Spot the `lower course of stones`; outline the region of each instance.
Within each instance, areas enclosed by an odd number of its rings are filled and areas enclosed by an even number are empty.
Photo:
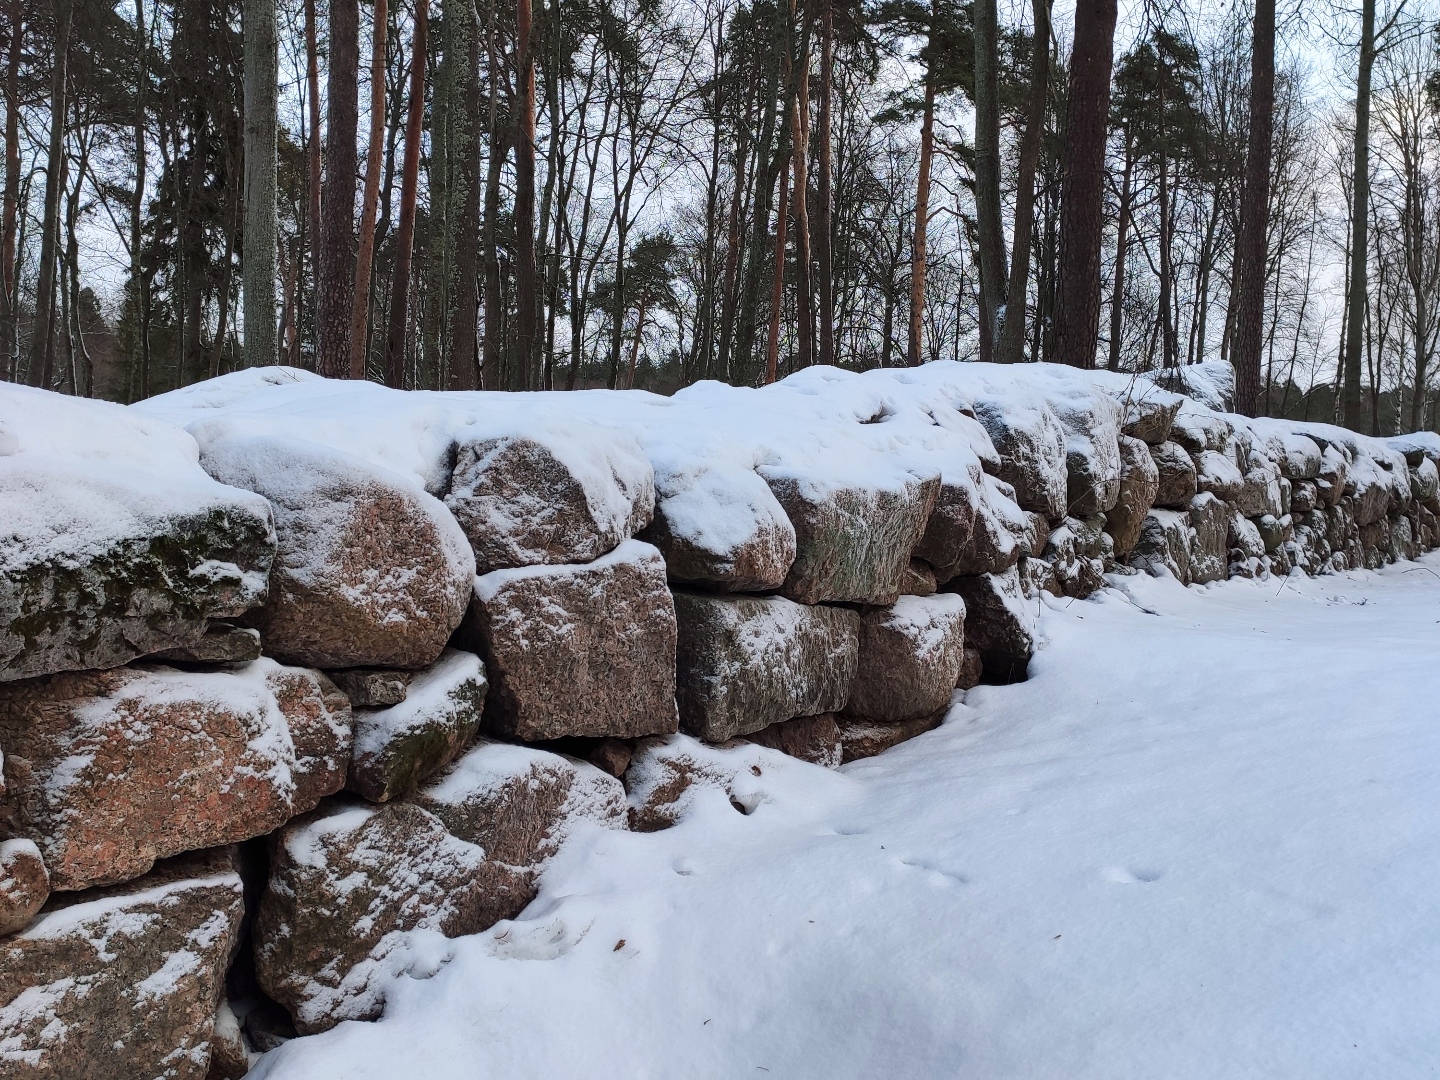
[[[0,396],[0,496],[18,524],[0,546],[0,1075],[39,1078],[235,1078],[284,1040],[379,1016],[417,934],[473,935],[520,913],[536,895],[545,865],[577,830],[668,828],[707,787],[745,808],[745,778],[779,752],[832,769],[938,727],[958,690],[1027,678],[1039,594],[1085,598],[1117,573],[1169,574],[1184,584],[1378,567],[1440,544],[1440,436],[1370,439],[1327,425],[1245,420],[1226,413],[1226,371],[1207,364],[1162,378],[938,363],[908,373],[813,370],[760,392],[701,386],[677,395],[407,395],[285,371],[242,372],[129,409],[6,386]]]

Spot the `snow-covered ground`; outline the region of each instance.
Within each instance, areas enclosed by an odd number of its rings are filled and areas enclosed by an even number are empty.
[[[973,690],[939,730],[837,774],[774,755],[754,777],[748,817],[715,792],[675,829],[650,835],[593,831],[576,836],[548,873],[542,894],[520,919],[468,940],[423,940],[379,1024],[351,1023],[270,1054],[257,1073],[268,1080],[812,1077],[1221,1078],[1430,1077],[1440,1070],[1440,557],[1379,572],[1185,590],[1172,582],[1136,576],[1086,602],[1050,602],[1030,683]]]

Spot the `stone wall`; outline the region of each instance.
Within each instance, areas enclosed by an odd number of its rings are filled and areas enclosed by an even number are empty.
[[[881,752],[940,724],[956,690],[1026,678],[1038,592],[1085,598],[1115,573],[1169,574],[1185,584],[1378,567],[1440,544],[1440,436],[1368,439],[1335,427],[1228,415],[1227,370],[1207,364],[1158,380],[1051,368],[934,364],[918,370],[857,375],[817,368],[761,392],[703,384],[680,394],[410,395],[278,369],[238,373],[128,409],[5,385],[0,402],[0,1074],[19,1077],[237,1077],[279,1041],[383,1013],[387,983],[406,969],[416,935],[477,933],[525,908],[549,859],[577,829],[661,830],[679,820],[696,791],[718,787],[744,811],[743,775],[777,751],[827,767]]]

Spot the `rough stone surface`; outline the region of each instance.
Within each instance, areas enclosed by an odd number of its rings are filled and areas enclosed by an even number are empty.
[[[619,778],[624,775],[632,756],[632,749],[628,744],[616,739],[604,739],[589,752],[588,759],[593,765],[612,776]]]
[[[935,572],[929,564],[919,559],[912,559],[906,571],[901,591],[902,595],[923,596],[933,595],[938,589]]]
[[[790,519],[796,533],[796,555],[780,591],[787,598],[807,605],[823,602],[892,603],[898,597],[910,559],[922,537],[940,490],[939,476],[910,476],[895,487],[829,487],[786,475],[766,476],[772,491]]]
[[[682,734],[663,738],[641,739],[624,778],[628,798],[630,829],[641,832],[659,831],[675,824],[687,814],[697,799],[707,794],[722,794],[737,811],[749,814],[764,796],[757,788],[764,783],[764,777],[772,765],[786,760],[769,748],[742,739],[710,746]]]
[[[1128,555],[1138,541],[1145,516],[1153,506],[1160,487],[1159,470],[1147,444],[1138,438],[1122,435],[1118,443],[1123,467],[1119,497],[1115,505],[1106,515],[1107,530],[1113,539],[1116,557]]]
[[[221,999],[216,1012],[214,1028],[210,1042],[211,1057],[206,1080],[241,1080],[249,1072],[249,1055],[237,1017],[228,1000]]]
[[[958,681],[964,657],[966,608],[963,599],[953,592],[927,597],[902,597],[892,608],[869,610],[860,616],[858,665],[845,713],[874,720],[897,721],[929,714],[947,702]]]
[[[444,500],[474,547],[478,574],[519,566],[589,562],[609,552],[650,523],[655,505],[654,477],[649,462],[628,432],[589,430],[591,446],[554,443],[514,434],[458,442],[450,489]]]
[[[960,673],[957,679],[956,688],[960,690],[969,690],[981,683],[983,676],[983,660],[979,650],[967,645],[964,650]]]
[[[799,605],[782,597],[740,597],[677,592],[674,597],[680,630],[676,666],[676,689],[683,731],[716,743],[795,717],[840,711],[846,704],[857,667],[859,615],[844,608]]]
[[[1268,514],[1277,517],[1284,513],[1282,484],[1288,483],[1281,475],[1277,465],[1258,454],[1252,454],[1240,488],[1232,504],[1241,515],[1248,518],[1255,518]]]
[[[948,706],[923,717],[897,722],[880,722],[863,719],[843,719],[839,730],[842,746],[842,759],[844,763],[875,756],[897,745],[940,726],[948,711]]]
[[[750,741],[768,747],[804,761],[836,769],[842,762],[842,746],[839,726],[835,714],[827,713],[816,716],[799,717],[771,725],[747,736]]]
[[[436,816],[404,801],[375,807],[338,800],[319,811],[291,822],[272,841],[270,878],[253,927],[256,971],[262,989],[289,1010],[301,1035],[324,1031],[345,1019],[374,1019],[383,1012],[386,975],[405,970],[407,932],[422,928],[450,937],[479,932],[505,916],[525,886],[521,874],[487,857],[482,849],[450,835]]]
[[[0,810],[0,827],[6,835],[32,836],[41,847],[54,890],[69,891],[124,881],[144,874],[156,860],[186,851],[219,846],[267,833],[342,785],[350,744],[348,704],[322,675],[262,660],[238,669],[210,672],[183,672],[161,667],[122,668],[107,672],[63,674],[0,687],[0,742],[7,750],[4,766],[8,794]]]
[[[216,1011],[227,967],[238,942],[243,909],[241,879],[224,851],[187,856],[158,865],[148,876],[123,886],[70,896],[64,907],[56,901],[23,931],[0,941],[0,1071],[6,1078],[45,1080],[205,1080]]]
[[[980,652],[987,681],[1002,683],[1024,681],[1028,672],[1028,663],[1035,649],[1035,628],[1033,607],[1026,603],[1017,573],[1013,569],[1003,574],[978,576],[956,579],[951,586],[966,601],[966,641]]]
[[[395,669],[376,669],[359,668],[328,672],[329,677],[347,697],[354,708],[377,708],[396,705],[404,701],[407,695],[410,681],[414,673]]]
[[[1168,440],[1175,417],[1184,401],[1183,396],[1162,390],[1155,386],[1137,381],[1126,393],[1121,402],[1123,409],[1121,433],[1150,445],[1158,445]]]
[[[484,667],[478,655],[449,649],[433,667],[415,676],[404,703],[377,710],[359,709],[353,712],[354,747],[346,787],[373,802],[386,802],[413,789],[456,758],[479,730],[488,685]]]
[[[474,575],[474,558],[465,536],[442,504],[410,481],[318,445],[274,438],[234,436],[206,443],[201,462],[216,479],[263,494],[273,506],[279,549],[271,574],[269,600],[245,621],[260,630],[266,653],[283,661],[317,668],[384,667],[419,669],[434,662],[464,615]]]
[[[1066,438],[1061,422],[1048,407],[1038,403],[1028,408],[1017,408],[1016,402],[1008,399],[982,400],[975,403],[976,417],[986,429],[1001,460],[997,476],[1014,487],[1016,500],[1022,509],[1037,512],[1052,520],[1064,516],[1067,497]]]
[[[1153,446],[1150,451],[1158,472],[1158,484],[1154,506],[1172,509],[1184,509],[1198,490],[1198,480],[1196,467],[1190,453],[1178,443],[1172,441]]]
[[[1197,484],[1199,492],[1208,492],[1225,502],[1234,502],[1239,496],[1244,484],[1244,477],[1230,454],[1207,450],[1196,456]]]
[[[516,872],[523,887],[511,894],[504,917],[516,916],[533,897],[539,872],[581,823],[592,822],[608,829],[626,828],[627,808],[625,789],[617,778],[584,761],[527,747],[482,741],[430,784],[418,791],[410,801],[435,815],[452,835],[482,848],[488,860],[499,862]]]
[[[33,842],[27,839],[12,839],[0,843],[0,937],[16,932],[26,926],[40,910],[49,896],[49,877],[39,849]]]
[[[973,527],[966,543],[946,556],[922,546],[920,554],[934,565],[938,582],[943,583],[956,577],[985,573],[999,573],[1015,565],[1021,557],[1031,530],[1030,519],[1015,501],[1013,489],[1005,482],[987,474],[982,477]]]
[[[1202,492],[1192,499],[1188,511],[1191,530],[1190,583],[1202,584],[1225,579],[1227,574],[1231,509],[1211,492]]]
[[[484,726],[490,733],[531,741],[576,736],[631,738],[676,730],[675,683],[676,620],[662,558],[653,547],[632,539],[593,563],[497,571],[476,580],[474,598],[460,640],[483,656],[492,686]]]
[[[6,537],[0,544],[0,683],[64,671],[111,668],[161,650],[199,644],[210,619],[236,617],[264,600],[276,543],[269,507],[253,495],[211,483],[206,491],[159,500],[136,479],[132,490],[95,483],[83,473],[44,464],[26,467],[19,454],[0,458],[0,505],[4,505]],[[163,491],[163,478],[152,483]]]
[[[260,658],[262,650],[259,632],[251,628],[244,628],[225,623],[211,623],[198,641],[190,646],[164,650],[146,658],[155,661],[199,664],[246,663]]]
[[[1118,443],[1123,412],[1120,403],[1099,393],[1062,399],[1056,403],[1056,415],[1066,433],[1067,494],[1066,513],[1077,518],[1107,513],[1118,501],[1122,472],[1122,465]]]
[[[984,476],[976,466],[973,471],[942,479],[940,490],[921,539],[914,552],[915,557],[928,564],[938,581],[954,574],[954,567],[966,558],[973,534],[985,484]]]
[[[1157,577],[1166,571],[1184,585],[1190,583],[1191,526],[1187,512],[1164,509],[1152,509],[1142,523],[1141,536],[1130,556],[1130,564]]]
[[[658,501],[652,523],[638,537],[656,547],[663,555],[671,582],[699,585],[724,591],[770,591],[782,586],[796,557],[795,529],[777,503],[772,513],[764,513],[762,508],[747,506],[749,512],[722,522],[735,533],[715,535],[713,504],[726,505],[750,499],[775,503],[774,496],[756,474],[748,473],[737,490],[714,479],[711,503],[702,513],[691,514],[690,528],[681,528],[678,523],[702,493],[688,490],[682,495]]]

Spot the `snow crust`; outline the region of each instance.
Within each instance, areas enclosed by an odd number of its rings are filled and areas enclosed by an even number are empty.
[[[435,665],[416,675],[409,683],[405,700],[395,705],[378,709],[357,709],[352,712],[354,734],[353,751],[357,758],[380,754],[397,739],[415,731],[443,724],[460,711],[472,708],[466,691],[477,684],[484,685],[486,676],[481,658],[471,653],[448,648]]]
[[[836,773],[750,746],[733,751],[675,745],[719,760],[737,788],[697,786],[680,825],[658,834],[589,831],[559,853],[528,910],[482,935],[444,943],[448,960],[387,984],[385,1018],[293,1042],[259,1062],[257,1080],[559,1076],[1034,1077],[1291,1077],[1422,1078],[1440,1056],[1440,939],[1432,899],[1440,889],[1440,731],[1434,722],[1440,625],[1440,556],[1419,563],[1277,584],[1235,580],[1195,590],[1146,576],[1119,578],[1088,602],[1041,601],[1042,648],[1024,685],[973,689],[939,729]]]
[[[117,404],[72,397],[5,382],[0,385],[0,517],[0,575],[10,575],[47,560],[82,561],[102,556],[126,539],[145,538],[171,531],[175,519],[225,509],[269,521],[269,508],[261,497],[219,484],[200,467],[196,439],[165,421]]]

